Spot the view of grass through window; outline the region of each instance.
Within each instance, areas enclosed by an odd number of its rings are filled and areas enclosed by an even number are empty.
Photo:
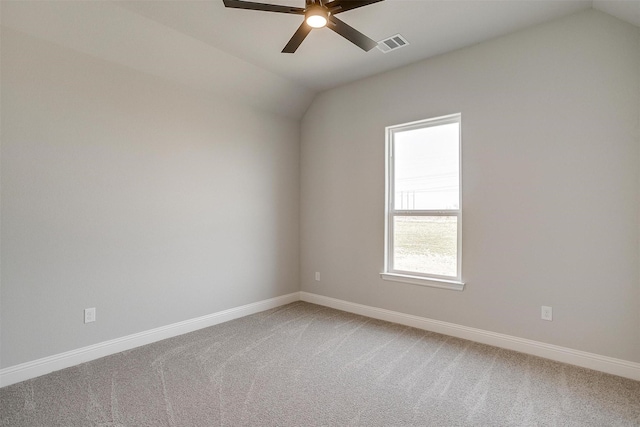
[[[412,272],[428,272],[432,274],[446,276],[455,276],[457,271],[457,217],[435,217],[421,216],[403,217],[395,217],[394,224],[394,269]]]

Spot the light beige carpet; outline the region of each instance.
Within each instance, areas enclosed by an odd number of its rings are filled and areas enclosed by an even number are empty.
[[[0,425],[9,426],[353,426],[640,426],[640,382],[591,371],[489,346],[354,315],[306,303],[300,302],[125,352],[0,389]]]

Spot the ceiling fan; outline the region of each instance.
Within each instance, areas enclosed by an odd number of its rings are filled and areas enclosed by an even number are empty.
[[[281,53],[294,53],[312,29],[317,28],[327,27],[366,51],[373,49],[378,43],[335,17],[336,14],[382,1],[378,0],[305,0],[305,8],[259,3],[240,0],[223,0],[225,7],[302,15],[306,18],[284,48]]]

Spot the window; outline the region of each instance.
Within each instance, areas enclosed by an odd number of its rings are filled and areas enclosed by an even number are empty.
[[[386,128],[387,157],[386,178],[386,238],[384,279],[452,289],[462,290],[461,273],[461,188],[460,158],[461,138],[461,114],[455,114]]]

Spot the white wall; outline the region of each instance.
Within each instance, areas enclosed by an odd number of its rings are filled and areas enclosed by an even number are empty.
[[[189,35],[177,31],[161,23],[140,15],[128,9],[133,6],[116,1],[99,1],[68,0],[64,1],[0,1],[1,22],[3,26],[76,51],[177,83],[197,91],[203,95],[209,94],[218,101],[240,102],[245,106],[250,106],[296,119],[300,119],[314,96],[315,92],[272,72],[243,60]],[[223,2],[213,2],[211,13],[218,13],[225,8]]]
[[[299,290],[298,260],[299,246],[299,122],[202,94],[148,75],[56,46],[4,27],[2,31],[1,108],[2,145],[1,170],[2,192],[1,219],[1,368]],[[83,325],[83,308],[97,307],[97,323]]]
[[[1,161],[2,203],[0,207],[0,368],[299,290],[310,292],[640,362],[639,207],[640,173],[640,30],[601,13],[590,11],[326,92],[317,98],[302,122],[302,149],[298,122],[204,93],[72,51],[5,27],[1,35]],[[463,293],[383,281],[379,277],[383,265],[384,126],[456,112],[463,113],[464,237]],[[96,306],[98,322],[82,324],[82,309]],[[554,306],[554,322],[538,320],[542,304]],[[322,272],[322,282],[313,281],[314,271]]]
[[[301,282],[303,291],[624,359],[640,363],[639,201],[640,123],[640,29],[592,10],[325,92],[317,97],[303,119],[301,157]],[[381,280],[379,274],[383,269],[384,195],[384,126],[460,112],[463,117],[463,279],[468,283],[463,293]],[[553,306],[553,322],[540,321],[540,305]],[[314,281],[314,271],[321,272],[322,282]]]

